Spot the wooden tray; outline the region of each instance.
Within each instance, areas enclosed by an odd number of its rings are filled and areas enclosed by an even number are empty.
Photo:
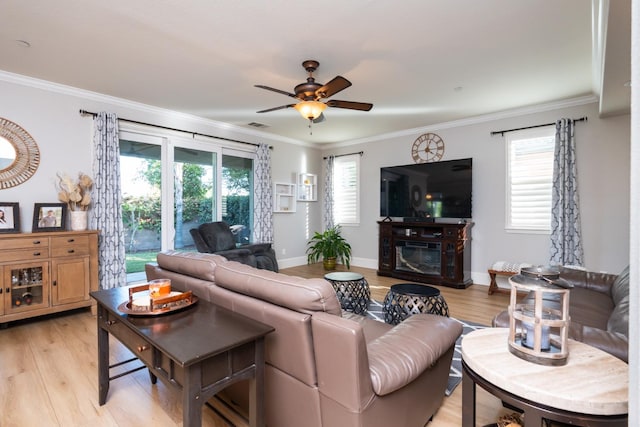
[[[152,299],[150,308],[146,310],[132,309],[132,303],[134,299],[134,294],[149,290],[149,284],[129,288],[129,299],[118,306],[119,311],[128,315],[137,316],[156,316],[171,313],[185,309],[194,305],[199,299],[189,291],[183,293],[173,292],[168,296],[161,298]]]

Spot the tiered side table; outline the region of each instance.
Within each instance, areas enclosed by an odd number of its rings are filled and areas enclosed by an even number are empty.
[[[331,283],[341,304],[342,309],[359,314],[366,313],[367,311],[370,299],[370,289],[368,283],[362,274],[351,272],[333,272],[325,275],[324,278]]]
[[[422,313],[434,314],[449,317],[448,305],[438,289],[434,287],[424,285],[409,283],[400,284],[392,285],[384,300],[383,307],[385,322],[389,324],[397,324],[413,314]]]

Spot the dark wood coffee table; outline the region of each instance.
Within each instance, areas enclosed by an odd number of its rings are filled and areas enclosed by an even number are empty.
[[[128,288],[114,288],[90,293],[97,303],[98,362],[99,378],[99,405],[105,404],[111,380],[123,375],[109,376],[109,333],[120,341],[148,368],[153,384],[158,378],[181,391],[183,407],[183,426],[201,426],[203,404],[217,393],[232,383],[247,379],[251,381],[250,425],[264,427],[264,338],[274,328],[217,306],[201,299],[194,305],[172,313],[152,316],[137,316],[124,314],[117,309],[119,305],[129,299]],[[112,365],[119,366],[127,361]]]

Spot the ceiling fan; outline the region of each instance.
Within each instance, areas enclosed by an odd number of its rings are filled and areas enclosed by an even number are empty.
[[[290,104],[259,111],[256,113],[264,113],[292,107],[299,111],[302,116],[312,122],[317,123],[324,121],[323,111],[327,106],[331,107],[365,111],[370,111],[374,104],[357,102],[337,100],[329,100],[322,102],[321,100],[328,98],[345,89],[352,85],[350,81],[341,76],[337,76],[324,85],[316,82],[313,76],[313,74],[319,66],[319,62],[314,60],[307,60],[302,63],[303,67],[309,74],[306,82],[297,85],[292,93],[263,85],[254,85],[256,87],[268,90],[292,97],[300,101],[294,104]]]

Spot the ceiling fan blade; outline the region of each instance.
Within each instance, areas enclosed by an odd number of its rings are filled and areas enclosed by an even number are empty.
[[[295,106],[295,104],[288,104],[290,105],[285,105],[268,109],[257,111],[257,113],[264,113],[278,110],[283,109],[290,108]]]
[[[347,88],[353,84],[345,78],[341,76],[336,76],[336,77],[320,88],[315,91],[315,93],[318,99],[331,97],[333,95]]]
[[[325,117],[323,113],[321,113],[319,117],[315,119],[313,121],[314,124],[321,123],[325,121]]]
[[[296,98],[296,95],[289,92],[288,92],[263,85],[254,85],[254,87],[255,87],[271,91],[278,93],[295,98]]]
[[[366,111],[372,110],[373,104],[369,103],[354,102],[348,101],[334,100],[330,100],[326,102],[327,106],[332,107],[348,109]]]

